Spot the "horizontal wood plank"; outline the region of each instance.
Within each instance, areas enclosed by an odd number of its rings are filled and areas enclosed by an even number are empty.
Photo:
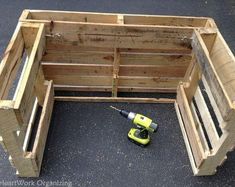
[[[216,27],[215,25],[207,24],[208,20],[211,20],[211,18],[205,17],[180,16],[151,15],[131,14],[122,14],[106,13],[84,12],[61,11],[46,10],[25,10],[20,19],[22,21],[48,20],[59,21],[87,22],[102,23],[118,23],[118,16],[122,16],[122,23],[126,24],[145,25],[155,25],[172,26],[185,27],[189,28],[194,27]],[[27,15],[25,12],[27,11]]]
[[[89,64],[112,64],[114,59],[113,52],[91,51],[83,51],[73,52],[61,50],[57,49],[59,50],[47,50],[44,56],[43,57],[42,61],[48,62],[63,63]],[[174,54],[152,53],[146,53],[126,52],[121,52],[120,56],[122,65],[155,65],[178,66],[188,66],[191,60],[191,55],[178,54]]]
[[[76,76],[112,76],[112,71],[113,67],[112,65],[108,65],[86,64],[79,64],[59,63],[42,63],[43,67],[43,70],[46,75],[55,76],[63,75]],[[155,77],[184,77],[187,67],[181,66],[175,66],[155,65],[120,65],[119,76],[134,76]]]
[[[119,102],[136,103],[174,103],[175,101],[175,99],[163,98],[139,98],[115,97],[77,97],[55,96],[55,100],[58,101],[67,101],[84,102]]]
[[[47,42],[55,45],[63,43],[65,45],[71,45],[81,47],[85,46],[96,47],[124,48],[135,48],[150,49],[169,50],[173,52],[187,52],[191,51],[191,47],[190,42],[191,42],[192,30],[180,28],[173,29],[169,28],[155,27],[137,26],[117,25],[97,24],[75,23],[71,23],[67,22],[63,23],[57,22],[51,30],[50,25],[46,23]]]
[[[55,90],[66,91],[87,91],[104,92],[109,92],[113,89],[112,88],[111,86],[81,86],[65,85],[61,85],[55,84],[57,85],[54,85]],[[159,88],[149,87],[133,87],[123,86],[119,86],[118,88],[119,92],[142,92],[147,93],[145,92],[154,93],[176,93],[176,87],[175,87],[169,88],[171,87],[166,88],[162,88],[158,87]]]
[[[193,18],[177,16],[147,16],[141,15],[143,16],[133,15],[126,15],[125,17],[124,15],[125,24],[134,24],[139,25],[137,24],[148,25],[163,25],[167,26],[168,25],[172,26],[189,27],[205,27],[206,23],[208,19],[206,18],[195,17]]]
[[[176,88],[179,83],[182,79],[178,78],[174,78],[160,77],[134,77],[124,76],[120,76],[119,79],[119,86],[138,87],[143,87],[166,88],[170,88],[174,87]]]

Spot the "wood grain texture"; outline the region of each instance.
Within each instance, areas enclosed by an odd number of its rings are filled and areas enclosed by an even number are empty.
[[[224,86],[216,70],[215,69],[214,65],[210,58],[209,53],[199,33],[195,32],[193,36],[193,40],[192,44],[194,52],[203,74],[204,74],[206,80],[212,92],[214,98],[222,115],[224,120],[229,120],[234,114],[233,105],[231,99],[226,91]]]
[[[201,140],[196,129],[196,125],[193,118],[186,95],[185,94],[184,89],[182,84],[180,84],[178,88],[177,95],[177,100],[184,124],[185,129],[187,133],[188,140],[190,144],[194,158],[195,164],[198,169],[203,162],[205,158],[203,148],[201,141]]]
[[[48,84],[46,93],[43,106],[42,112],[40,118],[39,125],[38,127],[32,152],[32,155],[35,156],[34,158],[36,161],[38,168],[38,172],[40,172],[41,165],[44,151],[46,143],[47,136],[50,123],[51,116],[53,108],[54,100],[54,96],[53,81],[49,81]]]
[[[175,101],[175,99],[165,98],[158,98],[160,99],[154,98],[138,98],[114,97],[73,97],[59,96],[55,96],[55,100],[58,101],[66,101],[83,102],[119,102],[126,103],[124,102],[131,103],[174,103]]]

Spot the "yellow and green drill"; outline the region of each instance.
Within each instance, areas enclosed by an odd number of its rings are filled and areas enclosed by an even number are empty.
[[[110,106],[111,108],[116,110],[124,117],[131,120],[137,127],[138,128],[131,128],[129,132],[128,133],[128,139],[132,142],[138,145],[143,147],[147,146],[150,142],[150,137],[148,132],[156,132],[158,128],[158,125],[152,121],[153,120],[149,118],[140,114],[134,113],[135,112],[130,112],[120,109],[118,109],[112,106]]]

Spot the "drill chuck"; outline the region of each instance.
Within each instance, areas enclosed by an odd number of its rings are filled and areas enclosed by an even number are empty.
[[[120,110],[119,112],[123,117],[128,118],[129,112],[128,112],[124,110]]]
[[[153,131],[151,132],[156,132],[158,128],[158,125],[156,123],[152,122],[151,121],[150,127]]]

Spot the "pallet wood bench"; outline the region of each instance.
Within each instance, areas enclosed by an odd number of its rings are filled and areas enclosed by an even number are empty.
[[[234,71],[235,61],[232,53],[220,33],[213,19],[204,17],[162,16],[79,12],[30,10],[24,10],[11,40],[4,54],[0,67],[0,142],[9,155],[9,159],[17,171],[18,176],[25,177],[35,177],[39,176],[54,100],[61,101],[100,102],[126,102],[149,103],[174,103],[194,174],[199,176],[204,175],[211,175],[215,173],[216,167],[220,165],[226,156],[227,152],[233,148],[235,142],[234,111]],[[176,99],[166,98],[141,98],[119,97],[119,92],[168,93],[177,93]],[[105,92],[110,93],[110,97],[86,97],[54,95],[54,90],[71,91]],[[31,136],[36,114],[41,111],[37,129],[32,146],[30,146]],[[15,84],[18,85],[10,96]]]

